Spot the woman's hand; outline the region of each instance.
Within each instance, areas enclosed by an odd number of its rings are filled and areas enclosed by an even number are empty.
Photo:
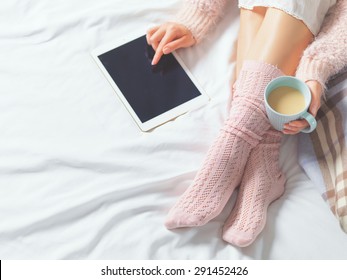
[[[151,28],[147,32],[146,38],[148,44],[152,46],[155,51],[155,54],[152,61],[152,66],[158,63],[163,54],[167,54],[179,48],[183,48],[192,46],[197,42],[188,28],[181,24],[176,23],[172,22],[167,22],[167,23]]]
[[[323,91],[321,84],[317,81],[313,80],[309,81],[306,82],[306,83],[310,89],[312,98],[311,103],[309,109],[309,113],[316,117],[317,112],[321,105],[321,98]],[[309,126],[308,122],[305,120],[296,120],[291,122],[284,125],[283,133],[285,134],[289,134],[293,135],[298,133],[303,129]]]

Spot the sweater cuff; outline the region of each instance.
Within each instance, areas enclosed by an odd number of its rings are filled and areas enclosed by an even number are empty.
[[[209,15],[198,7],[198,6],[190,4],[185,4],[181,9],[174,19],[174,21],[179,23],[187,27],[191,32],[193,36],[198,44],[204,37],[210,28],[215,24],[216,20],[216,15]]]
[[[325,63],[320,60],[316,60],[310,57],[302,57],[302,58],[296,72],[296,77],[297,77],[305,82],[310,80],[314,80],[318,81],[321,85],[323,89],[326,89],[326,84],[330,76],[329,65]]]

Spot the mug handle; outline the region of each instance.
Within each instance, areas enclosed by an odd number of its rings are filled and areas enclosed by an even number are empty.
[[[317,127],[317,123],[315,118],[309,113],[308,112],[304,112],[304,114],[299,118],[305,119],[309,124],[311,126],[304,129],[300,131],[302,132],[305,133],[310,133]]]

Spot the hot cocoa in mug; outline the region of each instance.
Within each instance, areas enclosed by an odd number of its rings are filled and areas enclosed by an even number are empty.
[[[275,129],[282,131],[284,124],[288,123],[291,121],[299,119],[306,119],[311,126],[301,131],[309,134],[315,129],[317,124],[315,118],[307,111],[311,102],[311,94],[307,85],[297,78],[290,76],[281,76],[271,81],[265,89],[264,97],[266,110],[270,122]]]

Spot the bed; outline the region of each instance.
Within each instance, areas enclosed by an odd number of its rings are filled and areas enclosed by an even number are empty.
[[[95,1],[91,0],[25,1],[8,0],[0,2],[0,226],[0,259],[347,259],[347,237],[312,181],[306,175],[297,163],[297,137],[284,137],[281,149],[281,165],[288,179],[285,194],[270,206],[266,228],[250,247],[239,249],[221,240],[221,229],[235,201],[236,192],[222,213],[206,225],[199,228],[168,230],[163,225],[166,213],[191,182],[226,115],[225,105],[229,89],[228,82],[234,65],[228,60],[238,29],[238,12],[236,4],[230,1],[224,18],[215,29],[210,37],[197,46],[178,53],[211,99],[209,104],[181,116],[149,133],[142,133],[133,121],[92,59],[90,52],[98,46],[133,31],[146,33],[147,28],[172,18],[181,1],[177,0],[128,1],[112,0]]]

